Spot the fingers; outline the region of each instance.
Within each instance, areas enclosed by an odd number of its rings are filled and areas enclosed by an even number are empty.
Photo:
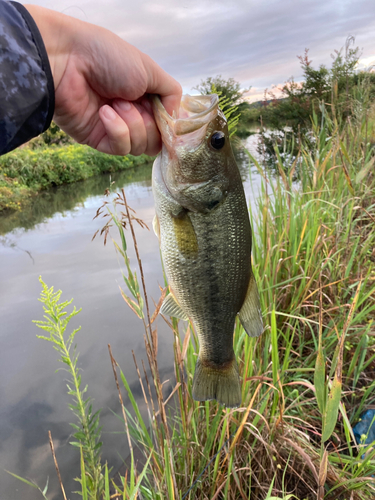
[[[163,104],[167,112],[172,116],[173,110],[178,114],[182,93],[182,87],[174,78],[167,73],[156,63],[148,56],[142,53],[143,61],[147,74],[148,72],[148,83],[147,92],[151,94],[156,94],[160,95]]]
[[[178,116],[179,110],[182,92],[181,88],[180,86],[180,90],[176,95],[176,93],[169,95],[164,95],[166,96],[161,95],[161,100],[164,107],[170,116],[173,116],[173,112],[175,111],[177,118]]]
[[[129,154],[131,150],[130,133],[127,125],[115,111],[112,107],[106,105],[99,109],[99,115],[104,127],[105,133],[101,140],[95,145],[93,145],[98,151],[110,154],[123,156]]]
[[[130,141],[130,153],[136,156],[140,155],[145,152],[147,145],[147,135],[143,120],[141,115],[135,104],[122,100],[115,100],[113,103],[113,108],[127,125],[129,131]]]
[[[115,100],[112,107],[106,105],[101,108],[99,114],[105,130],[105,134],[95,148],[99,151],[116,155],[124,155],[131,154],[137,156],[144,153],[150,156],[156,155],[161,150],[161,140],[159,132],[155,123],[149,103],[145,99],[140,103],[132,103],[122,100]]]
[[[158,154],[161,149],[161,137],[158,128],[154,119],[151,103],[145,98],[143,98],[139,107],[142,118],[146,129],[147,137],[147,147],[144,153],[150,156],[154,156]]]

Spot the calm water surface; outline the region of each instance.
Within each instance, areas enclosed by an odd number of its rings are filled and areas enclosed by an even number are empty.
[[[106,175],[41,193],[27,211],[0,218],[0,355],[0,500],[41,499],[41,494],[8,475],[5,470],[35,481],[43,489],[49,476],[48,499],[53,500],[61,497],[48,442],[48,429],[52,432],[57,458],[68,498],[80,498],[72,492],[80,486],[71,479],[79,469],[78,452],[69,444],[72,430],[68,423],[76,420],[68,406],[69,399],[66,393],[66,373],[61,370],[55,373],[56,369],[62,366],[51,343],[37,339],[36,335],[43,333],[31,321],[43,317],[42,305],[37,299],[42,289],[37,277],[41,275],[47,284],[63,291],[62,299],[74,298],[74,304],[83,311],[75,318],[74,326],[83,326],[76,338],[83,384],[89,383],[89,394],[94,400],[95,409],[102,408],[101,421],[103,428],[103,458],[116,468],[120,466],[128,451],[122,425],[113,412],[120,413],[118,398],[106,344],[111,344],[114,355],[139,400],[141,395],[132,356],[133,349],[138,360],[147,362],[141,324],[122,299],[118,287],[122,286],[121,263],[110,240],[105,248],[101,239],[91,240],[96,230],[103,226],[102,220],[93,218],[98,207],[102,204],[104,190],[109,186],[110,176]],[[141,168],[111,177],[116,188],[124,187],[129,204],[151,229],[154,212],[150,168]],[[152,231],[136,228],[136,232],[149,296],[157,301],[159,297],[159,284],[164,285],[157,238]],[[158,320],[159,346],[158,360],[164,380],[173,375],[173,337],[162,320]],[[247,161],[243,160],[241,168],[247,198],[255,210],[255,201],[260,185],[260,177],[253,172],[250,184]],[[257,136],[250,136],[246,145],[253,150]],[[134,269],[137,261],[129,243],[129,255]]]

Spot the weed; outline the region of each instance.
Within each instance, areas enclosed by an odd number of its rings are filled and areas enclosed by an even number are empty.
[[[81,311],[75,308],[69,315],[66,310],[73,300],[60,302],[61,291],[54,292],[53,287],[48,288],[41,278],[42,290],[40,300],[43,304],[44,314],[44,321],[34,321],[38,327],[49,333],[48,337],[39,334],[38,338],[52,342],[54,348],[60,355],[60,361],[67,366],[66,370],[71,377],[67,385],[68,393],[73,399],[74,403],[69,405],[80,425],[71,424],[75,431],[73,435],[74,439],[71,444],[80,448],[82,453],[82,458],[85,464],[85,480],[89,499],[95,500],[101,497],[104,487],[103,467],[100,458],[100,451],[102,444],[100,440],[99,411],[93,413],[90,397],[85,399],[87,387],[81,388],[81,376],[77,367],[78,357],[74,343],[76,334],[81,328],[74,329],[67,337],[64,335],[71,319]]]

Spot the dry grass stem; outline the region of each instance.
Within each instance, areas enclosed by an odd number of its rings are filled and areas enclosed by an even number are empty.
[[[58,464],[55,453],[54,446],[52,438],[51,431],[48,431],[49,441],[53,458],[55,467],[57,474],[59,482],[63,497],[64,500],[67,500],[64,487],[63,485],[61,476]]]

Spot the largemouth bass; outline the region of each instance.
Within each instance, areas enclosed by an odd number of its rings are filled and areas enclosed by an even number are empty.
[[[263,330],[263,326],[258,292],[251,266],[251,247],[252,239],[250,221],[240,174],[231,149],[226,119],[220,109],[218,95],[196,96],[185,95],[182,99],[178,117],[169,115],[157,97],[153,100],[154,115],[163,140],[162,152],[154,162],[152,182],[156,213],[154,227],[159,240],[170,291],[162,305],[161,312],[166,315],[192,321],[197,333],[200,347],[193,382],[192,397],[199,402],[214,399],[228,407],[238,407],[241,403],[241,393],[238,367],[233,348],[233,330],[237,314],[248,335],[259,336]]]

